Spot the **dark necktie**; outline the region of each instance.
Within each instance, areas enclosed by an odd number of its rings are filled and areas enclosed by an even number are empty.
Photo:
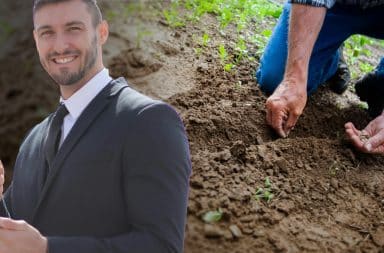
[[[57,152],[61,135],[61,129],[63,122],[64,117],[68,114],[68,111],[64,104],[61,104],[58,108],[54,115],[50,125],[47,137],[45,144],[45,149],[46,159],[48,164],[48,168],[51,168],[52,164]]]

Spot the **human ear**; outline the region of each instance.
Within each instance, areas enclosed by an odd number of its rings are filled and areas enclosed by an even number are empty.
[[[101,44],[103,44],[107,41],[109,34],[109,27],[108,23],[104,20],[99,24],[98,29],[98,31]]]

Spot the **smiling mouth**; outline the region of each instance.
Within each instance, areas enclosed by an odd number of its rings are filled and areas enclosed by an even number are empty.
[[[55,58],[52,59],[53,62],[57,64],[66,64],[74,61],[77,57],[75,56],[71,56],[71,57]]]

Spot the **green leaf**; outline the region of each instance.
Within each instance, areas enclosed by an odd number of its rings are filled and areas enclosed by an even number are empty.
[[[267,37],[268,39],[272,34],[272,30],[268,29],[266,29],[261,32],[262,35]]]
[[[262,193],[263,193],[264,189],[263,191],[263,188],[258,188],[258,189],[255,194],[258,195]]]
[[[270,193],[272,192],[266,191],[264,193],[264,199],[268,202],[270,202],[274,196],[274,194]]]
[[[213,222],[217,222],[221,220],[222,216],[222,214],[221,210],[217,210],[219,211],[210,211],[204,214],[203,219],[206,222],[212,223]]]
[[[224,65],[224,69],[226,72],[230,72],[234,66],[234,64],[230,63],[228,63]]]
[[[271,188],[271,182],[269,178],[270,177],[266,177],[265,182],[265,187],[267,188]]]

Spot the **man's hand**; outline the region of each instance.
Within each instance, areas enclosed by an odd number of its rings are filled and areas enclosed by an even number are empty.
[[[379,154],[384,154],[384,114],[382,114],[370,122],[364,129],[360,131],[361,130],[356,129],[353,123],[349,122],[345,124],[346,133],[349,138],[352,142],[355,147],[359,150],[366,153]]]
[[[272,95],[268,98],[266,102],[267,116],[267,123],[274,129],[275,129],[280,136],[285,138],[296,124],[299,117],[302,113],[306,104],[307,98],[306,85],[297,85],[290,81],[283,80],[283,81],[278,87]]]
[[[47,239],[41,235],[39,231],[24,221],[18,221],[7,218],[0,217],[0,252],[13,253],[47,253]]]
[[[287,137],[290,131],[295,125],[299,117],[302,113],[306,104],[307,96],[308,66],[314,45],[324,21],[326,12],[326,8],[299,4],[292,4],[289,24],[288,45],[288,52],[286,66],[283,80],[272,95],[268,99],[266,103],[267,115],[267,121],[277,132],[282,137]]]

